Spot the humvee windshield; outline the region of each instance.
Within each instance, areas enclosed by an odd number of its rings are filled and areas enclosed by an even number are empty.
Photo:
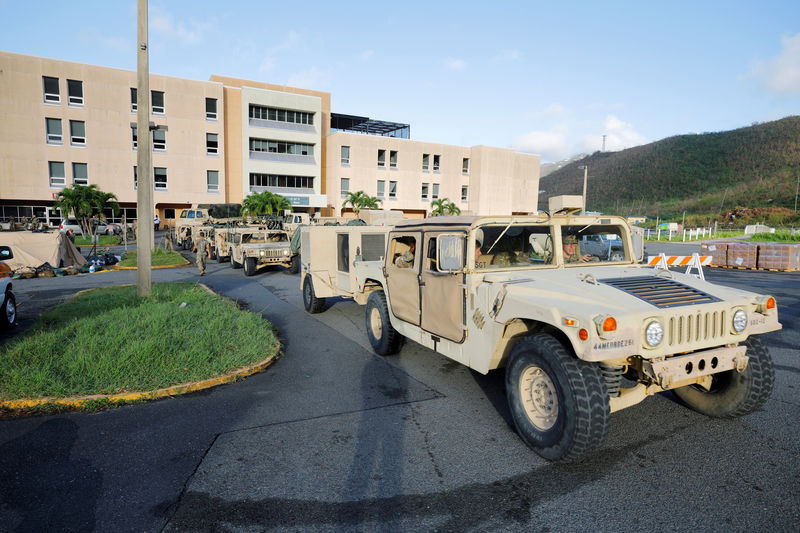
[[[562,238],[564,258],[564,262],[568,264],[582,262],[608,262],[627,261],[629,257],[625,249],[621,236],[625,234],[623,228],[615,225],[592,225],[588,226],[562,226]]]
[[[259,232],[257,233],[243,234],[241,243],[259,243],[282,242],[287,242],[288,240],[286,233]]]
[[[553,264],[553,248],[550,226],[530,225],[491,224],[481,226],[475,230],[476,236],[475,262],[477,270],[510,267],[535,266]]]

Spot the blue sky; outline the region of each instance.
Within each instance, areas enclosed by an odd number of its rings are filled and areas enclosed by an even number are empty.
[[[412,139],[448,144],[501,146],[542,155],[543,162],[601,149],[606,134],[606,150],[618,150],[680,134],[722,131],[800,113],[800,0],[727,1],[528,2],[331,2],[150,0],[150,72],[205,81],[216,74],[331,92],[332,111],[410,124]],[[0,50],[130,70],[136,70],[136,0],[26,1],[0,0],[0,15],[5,23],[0,36]]]

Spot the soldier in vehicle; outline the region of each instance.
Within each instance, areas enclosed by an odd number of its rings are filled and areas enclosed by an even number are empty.
[[[578,240],[576,235],[567,235],[563,237],[563,249],[564,263],[589,262],[593,260],[593,256],[586,254],[581,255],[579,249]]]
[[[416,247],[416,240],[412,239],[408,250],[396,259],[395,264],[397,267],[404,268],[409,268],[413,267]]]
[[[208,242],[205,238],[205,234],[202,230],[199,234],[199,238],[194,243],[192,252],[196,254],[196,264],[200,273],[200,276],[203,276],[205,272],[207,259],[210,255],[210,246]]]

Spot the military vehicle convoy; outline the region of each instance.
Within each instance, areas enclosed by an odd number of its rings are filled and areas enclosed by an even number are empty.
[[[405,337],[482,373],[505,367],[506,396],[518,434],[535,452],[550,460],[572,460],[595,451],[606,439],[612,413],[638,403],[650,396],[669,389],[691,409],[716,417],[739,417],[759,409],[772,393],[774,377],[773,360],[757,335],[782,328],[774,297],[711,284],[692,275],[641,265],[641,246],[636,247],[628,224],[621,216],[579,216],[567,205],[539,216],[449,217],[400,221],[392,227],[368,229],[364,227],[302,228],[302,238],[331,244],[301,247],[301,286],[305,308],[311,313],[324,311],[326,295],[346,296],[365,306],[366,335],[376,353],[386,356],[398,352]],[[581,249],[581,241],[602,243],[595,255]]]
[[[185,250],[192,250],[193,242],[198,238],[200,230],[204,232],[211,245],[212,258],[216,257],[216,250],[214,246],[214,234],[216,230],[241,221],[241,204],[199,204],[189,209],[182,210],[175,224],[175,242],[177,246]]]
[[[297,256],[291,252],[289,234],[281,229],[270,229],[267,225],[255,226],[249,225],[217,230],[214,238],[216,253],[216,258],[218,262],[229,260],[233,269],[244,268],[245,276],[253,276],[259,268],[268,265],[281,265],[297,274]]]

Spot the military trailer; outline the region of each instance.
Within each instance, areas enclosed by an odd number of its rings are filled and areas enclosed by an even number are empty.
[[[263,226],[246,226],[229,229],[226,233],[227,256],[231,263],[233,269],[244,268],[245,276],[253,276],[259,268],[269,265],[281,265],[290,270],[294,261],[290,248],[289,236],[286,231],[279,229],[269,229]]]
[[[300,257],[301,285],[305,309],[311,313],[323,311],[325,304],[325,298],[337,296],[351,298],[363,293],[364,288],[357,278],[354,264],[358,261],[381,261],[385,254],[386,237],[391,228],[386,226],[360,226],[301,226],[300,231]]]
[[[689,407],[712,417],[739,417],[759,409],[772,393],[774,377],[773,360],[757,335],[781,329],[774,297],[712,284],[692,275],[640,265],[628,223],[621,216],[580,216],[567,208],[561,215],[474,217],[445,217],[400,221],[388,232],[384,259],[358,260],[351,256],[349,277],[341,278],[333,256],[304,265],[302,285],[307,310],[321,311],[312,298],[322,296],[317,280],[351,283],[336,286],[338,291],[349,291],[356,302],[365,305],[366,332],[375,352],[384,356],[398,352],[405,337],[484,374],[504,366],[507,400],[518,434],[535,452],[550,460],[572,460],[590,453],[605,442],[612,414],[668,389]],[[585,236],[610,245],[600,257],[579,249]],[[336,242],[348,241],[348,233],[361,228],[337,228]],[[306,294],[310,279],[313,283],[310,304]]]

